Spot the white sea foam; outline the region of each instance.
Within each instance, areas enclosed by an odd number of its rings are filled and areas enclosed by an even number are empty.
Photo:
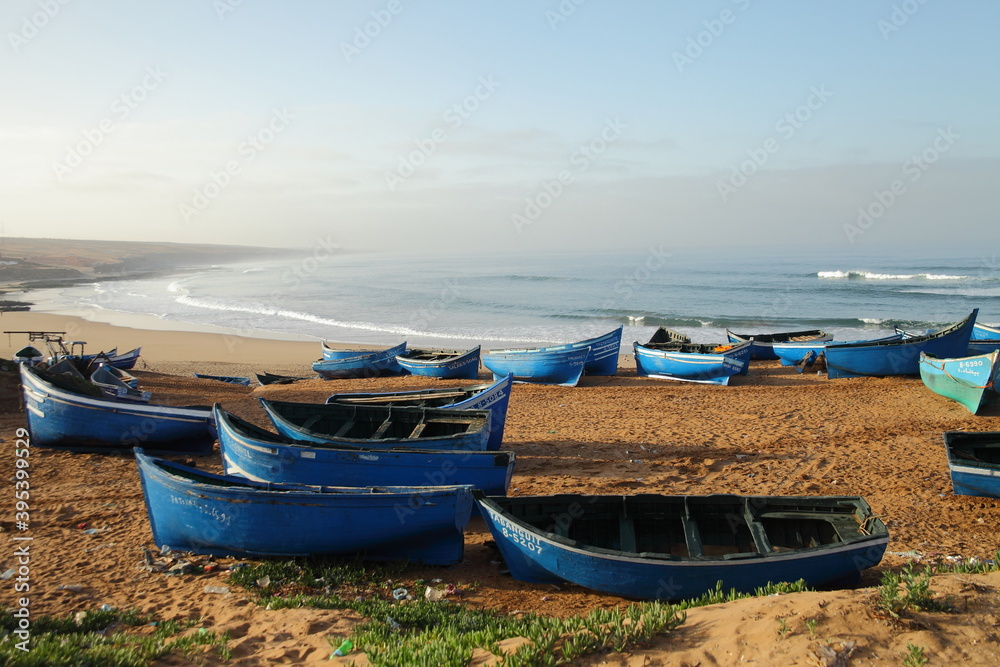
[[[961,275],[937,274],[920,273],[912,274],[897,274],[881,273],[865,271],[850,270],[852,271],[819,271],[816,277],[827,279],[854,279],[877,280],[912,280],[916,279],[937,280],[960,280],[967,279],[969,276]]]

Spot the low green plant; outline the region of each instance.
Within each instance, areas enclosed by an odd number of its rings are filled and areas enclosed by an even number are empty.
[[[928,658],[924,656],[925,647],[915,645],[908,641],[907,646],[908,652],[903,661],[904,667],[921,667],[928,663]]]
[[[815,633],[818,623],[818,619],[812,618],[805,620],[805,624],[809,634],[810,640],[815,639]]]
[[[932,569],[915,570],[913,564],[909,563],[899,572],[884,572],[879,589],[877,605],[895,618],[899,618],[904,611],[951,611],[951,606],[934,600],[934,593],[930,587],[930,579],[933,572]]]
[[[79,617],[69,616],[63,618],[48,616],[32,617],[26,651],[18,649],[16,635],[9,634],[18,628],[18,621],[9,610],[0,614],[0,629],[6,637],[0,642],[0,660],[3,664],[30,667],[56,665],[72,665],[76,667],[145,667],[154,661],[170,653],[178,652],[189,658],[205,646],[213,647],[222,659],[228,660],[232,654],[227,645],[228,633],[221,635],[203,628],[197,632],[181,637],[175,637],[182,631],[197,625],[197,621],[182,623],[175,621],[156,621],[154,617],[131,610],[87,611]],[[152,625],[156,628],[150,633],[143,633],[138,628]]]
[[[784,639],[790,631],[785,618],[782,617],[778,619],[778,630],[777,632],[780,639]]]

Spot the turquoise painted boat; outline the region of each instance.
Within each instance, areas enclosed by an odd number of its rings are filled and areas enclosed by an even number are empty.
[[[940,395],[958,402],[974,414],[978,414],[981,408],[997,396],[997,382],[1000,371],[1000,351],[995,350],[986,354],[955,358],[938,358],[928,353],[921,353],[919,370],[922,381],[932,391]]]

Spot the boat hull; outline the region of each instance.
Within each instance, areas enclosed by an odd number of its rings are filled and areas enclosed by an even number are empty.
[[[795,342],[773,343],[771,347],[772,351],[784,366],[798,366],[804,363],[812,363],[809,359],[815,360],[820,354],[825,354],[827,341],[814,341],[810,342]],[[875,339],[851,341],[844,341],[844,343],[854,343],[884,341],[885,342],[903,340],[903,334],[899,333]]]
[[[367,486],[375,483],[394,486],[420,486],[469,485],[490,495],[507,495],[516,457],[510,452],[491,453],[470,451],[382,450],[369,450],[327,447],[305,443],[293,443],[228,414],[216,404],[215,412],[220,448],[227,474],[241,476],[255,481],[338,486]]]
[[[937,394],[956,401],[974,414],[978,414],[981,408],[996,397],[996,384],[998,379],[1000,352],[994,351],[987,354],[955,358],[939,358],[921,352],[919,370],[921,378],[926,387]]]
[[[215,437],[210,408],[187,408],[118,401],[79,395],[52,385],[31,369],[21,366],[21,375],[26,414],[32,445],[83,452],[130,452],[135,447],[145,447],[147,451],[168,454],[210,455]]]
[[[665,379],[710,384],[727,385],[733,375],[746,374],[748,366],[751,345],[750,341],[733,345],[730,349],[718,353],[706,354],[691,352],[660,350],[646,347],[637,343],[633,344],[637,375],[659,379]]]
[[[949,470],[955,494],[996,498],[1000,498],[1000,432],[982,432],[950,431],[943,434],[948,460]]]
[[[483,364],[493,373],[495,380],[499,380],[508,375],[512,376],[514,382],[558,385],[563,386],[576,386],[584,371],[584,367],[590,353],[590,348],[575,348],[568,346],[562,349],[547,352],[545,348],[489,351],[482,355]]]
[[[412,350],[396,356],[396,360],[400,367],[411,374],[444,379],[474,379],[478,377],[480,358],[480,347],[478,346],[470,350],[437,360],[425,360],[408,356],[412,353],[419,353],[419,350]]]
[[[434,565],[449,565],[459,562],[463,556],[464,531],[473,510],[470,486],[422,487],[317,487],[260,483],[233,477],[210,474],[175,463],[153,459],[136,450],[139,473],[154,540],[159,547],[222,556],[363,555],[370,560],[409,560]]]
[[[603,376],[614,376],[617,372],[620,353],[623,325],[606,334],[579,342],[563,345],[538,348],[542,351],[553,352],[575,349],[591,348],[584,365],[584,373],[588,375]]]
[[[862,499],[854,497],[814,498],[710,496],[550,496],[487,498],[477,493],[475,497],[512,577],[521,581],[558,584],[569,582],[598,592],[630,598],[671,600],[695,597],[715,588],[719,581],[724,589],[750,592],[766,584],[803,579],[810,586],[824,586],[857,581],[862,570],[880,563],[888,542],[887,530]],[[552,524],[545,529],[522,517],[534,511]],[[859,519],[872,532],[866,536],[859,531]],[[796,532],[807,525],[814,532]],[[595,546],[597,540],[606,541],[607,546]]]
[[[403,370],[395,358],[406,350],[406,342],[383,351],[344,358],[329,359],[313,362],[312,367],[315,372],[325,379],[341,379],[365,377],[374,377],[382,375],[401,374]]]
[[[378,393],[356,393],[334,394],[327,399],[327,403],[343,403],[378,404],[456,409],[485,410],[490,411],[490,431],[486,449],[492,451],[499,450],[502,444],[513,378],[509,375],[493,383],[465,387]]]
[[[961,357],[967,353],[970,337],[979,309],[975,309],[968,318],[929,335],[907,338],[897,341],[875,341],[852,343],[826,344],[825,351],[829,379],[871,376],[919,375],[919,357],[922,352],[941,358]]]
[[[811,343],[821,343],[833,340],[833,336],[821,330],[815,330],[761,334],[741,334],[733,332],[727,329],[726,331],[729,342],[734,343],[751,342],[750,360],[775,360],[780,359],[773,348],[776,343],[796,342]]]

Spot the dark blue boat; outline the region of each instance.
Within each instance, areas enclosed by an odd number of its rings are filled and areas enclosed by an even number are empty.
[[[696,343],[668,343],[658,344],[654,347],[644,346],[635,341],[633,345],[637,375],[647,377],[701,383],[727,385],[731,377],[738,374],[746,375],[749,365],[751,342],[728,345],[700,344]]]
[[[575,386],[584,372],[584,367],[590,354],[590,347],[578,348],[567,346],[559,346],[555,348],[535,348],[492,350],[483,353],[482,358],[483,363],[493,374],[496,381],[510,374],[515,382]]]
[[[124,402],[107,398],[95,385],[91,395],[78,393],[85,385],[70,384],[56,375],[21,364],[21,377],[28,427],[31,434],[32,445],[86,452],[118,452],[138,447],[166,454],[210,455],[215,437],[210,409],[206,407],[180,407]]]
[[[399,447],[425,449],[456,449],[478,451],[485,450],[489,435],[490,413],[484,410],[459,410],[451,409],[329,403],[318,404],[271,401],[261,398],[260,402],[279,435],[292,440],[375,449],[390,449]]]
[[[558,584],[567,582],[603,593],[630,598],[671,600],[696,597],[722,584],[723,589],[750,592],[769,583],[804,581],[812,587],[857,583],[862,570],[879,564],[889,539],[886,527],[860,497],[735,496],[731,495],[694,496],[636,495],[599,496],[575,494],[547,496],[487,497],[477,492],[475,497],[512,577],[521,581]]]
[[[410,349],[401,354],[396,356],[396,361],[403,369],[411,374],[444,379],[474,379],[478,377],[480,358],[480,345],[472,349],[466,350]]]
[[[325,379],[335,379],[369,377],[391,374],[399,374],[403,372],[396,359],[397,355],[402,354],[406,349],[406,342],[385,350],[341,358],[329,359],[313,362],[312,369]]]
[[[772,351],[780,360],[782,366],[798,366],[801,372],[803,368],[809,367],[817,360],[820,355],[825,355],[827,341],[810,341],[806,342],[794,342],[772,343]],[[874,339],[847,341],[842,343],[883,342],[903,340],[904,334],[898,333],[891,335]]]
[[[955,494],[996,498],[1000,498],[1000,432],[978,432],[948,431],[943,434],[948,460],[948,464]]]
[[[974,309],[967,318],[931,334],[904,338],[896,341],[878,341],[835,343],[826,343],[825,350],[828,377],[832,379],[869,376],[919,375],[919,357],[922,352],[941,358],[965,357],[978,309]]]
[[[757,360],[775,360],[779,358],[772,348],[776,343],[807,342],[819,343],[833,340],[833,336],[821,330],[813,330],[760,334],[740,334],[726,329],[728,341],[732,343],[752,342],[750,359]]]
[[[321,342],[322,359],[327,360],[335,360],[342,359],[364,355],[376,354],[395,348],[384,348],[380,349],[362,348],[353,349],[351,348],[336,348],[332,347],[325,341]]]
[[[242,386],[249,386],[251,382],[250,377],[238,376],[225,376],[205,374],[197,373],[193,373],[194,377],[201,379],[206,379]]]
[[[361,555],[369,559],[412,561],[433,565],[450,565],[461,561],[464,545],[464,531],[472,512],[471,486],[412,487],[340,487],[266,483],[213,474],[172,462],[150,458],[137,448],[136,459],[153,537],[158,547],[221,556]]]
[[[490,412],[490,433],[486,450],[499,450],[502,443],[513,378],[509,375],[491,384],[481,384],[463,387],[430,389],[379,393],[351,393],[333,394],[327,399],[327,403],[348,403],[372,405],[391,405],[456,409],[486,410]]]
[[[342,486],[365,486],[377,481],[381,484],[400,486],[414,486],[469,485],[491,495],[507,495],[515,460],[513,452],[488,452],[461,450],[426,450],[408,449],[372,450],[290,441],[228,413],[216,404],[214,411],[221,453],[227,474],[236,475],[257,481]]]

